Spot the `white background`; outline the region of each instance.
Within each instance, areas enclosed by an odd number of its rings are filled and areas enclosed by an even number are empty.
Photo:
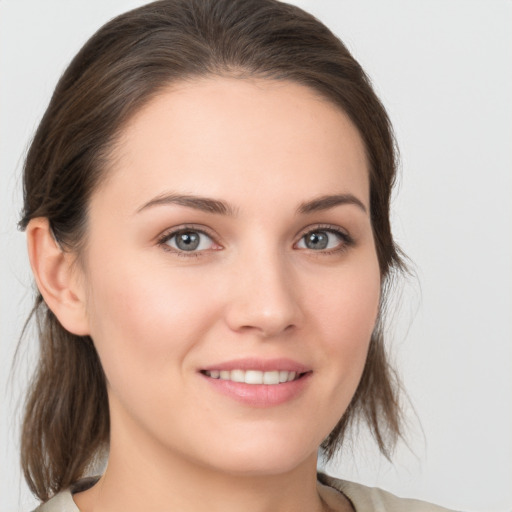
[[[296,0],[297,4],[315,14],[340,36],[368,72],[393,121],[402,153],[400,189],[393,204],[394,229],[398,240],[415,265],[417,277],[404,286],[400,317],[395,320],[393,351],[416,414],[410,414],[410,450],[401,445],[393,467],[384,461],[363,435],[354,440],[354,455],[347,452],[328,470],[335,475],[383,487],[401,495],[418,497],[461,510],[487,512],[512,510],[512,107],[512,1],[500,0]],[[20,398],[19,383],[25,381],[31,348],[22,352],[16,378],[8,379],[16,343],[31,302],[31,282],[24,246],[24,235],[15,230],[21,203],[20,170],[25,150],[60,73],[85,40],[109,18],[144,2],[127,0],[0,0],[0,473],[0,511],[28,511],[36,504],[22,482],[18,461],[16,410]]]

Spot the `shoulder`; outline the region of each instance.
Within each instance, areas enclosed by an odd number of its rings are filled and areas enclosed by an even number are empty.
[[[49,500],[41,505],[36,509],[32,512],[79,512],[78,508],[73,500],[71,490],[68,489],[57,494]]]
[[[422,501],[411,499],[401,498],[381,489],[368,487],[357,483],[340,480],[323,474],[319,474],[318,478],[320,482],[333,488],[345,495],[351,502],[356,512],[454,512],[443,507]]]
[[[74,493],[86,490],[95,484],[100,477],[98,476],[91,477],[86,477],[72,484],[71,487],[60,492],[34,510],[33,512],[80,512],[72,497]]]
[[[454,512],[443,507],[417,500],[402,498],[381,489],[368,487],[361,484],[341,480],[319,473],[318,480],[324,485],[326,485],[340,492],[349,499],[357,512]],[[48,501],[37,508],[32,512],[80,512],[73,499],[71,490],[68,489],[59,493]]]

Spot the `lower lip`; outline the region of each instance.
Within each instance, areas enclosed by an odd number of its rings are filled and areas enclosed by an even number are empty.
[[[254,407],[270,407],[280,405],[289,402],[298,397],[308,384],[313,372],[308,372],[296,380],[289,382],[273,385],[240,383],[228,380],[216,379],[200,374],[215,390],[243,404]]]

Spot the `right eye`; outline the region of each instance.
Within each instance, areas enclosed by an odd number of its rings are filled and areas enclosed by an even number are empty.
[[[160,242],[160,243],[168,246],[178,252],[198,252],[215,248],[215,244],[211,237],[202,231],[189,229],[183,229],[167,234]]]

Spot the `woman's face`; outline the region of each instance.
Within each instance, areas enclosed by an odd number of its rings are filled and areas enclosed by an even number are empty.
[[[136,452],[200,464],[217,470],[250,474],[275,473],[290,470],[315,456],[317,448],[346,410],[360,379],[379,305],[380,275],[369,214],[369,180],[364,148],[360,136],[346,115],[306,87],[287,82],[214,78],[171,86],[142,109],[125,128],[111,161],[108,177],[91,198],[84,268],[87,322],[107,377],[112,427],[111,454]]]

